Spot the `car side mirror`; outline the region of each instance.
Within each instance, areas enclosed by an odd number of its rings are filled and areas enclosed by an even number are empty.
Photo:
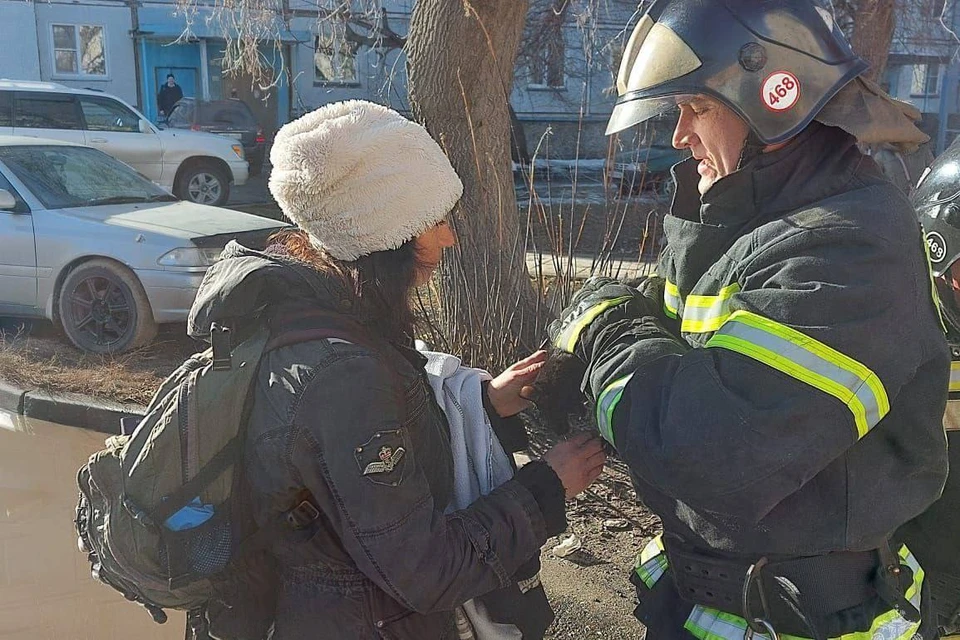
[[[0,211],[11,211],[17,207],[17,202],[14,196],[8,191],[4,189],[0,189]]]
[[[153,133],[153,129],[148,121],[144,119],[139,119],[139,132],[145,134],[149,133]]]

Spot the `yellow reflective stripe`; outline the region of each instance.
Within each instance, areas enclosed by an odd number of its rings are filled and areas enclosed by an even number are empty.
[[[615,445],[613,433],[613,414],[622,396],[623,390],[626,385],[632,377],[632,373],[615,381],[606,387],[600,395],[597,402],[596,415],[599,430],[603,438],[612,445]]]
[[[667,316],[676,319],[678,316],[681,299],[677,285],[667,280],[665,281],[664,296],[664,309]]]
[[[889,401],[884,388],[878,377],[864,365],[832,348],[792,328],[747,311],[738,311],[733,313],[707,343],[706,347],[722,347],[750,357],[837,398],[845,404],[854,416],[858,437],[862,437],[889,412]]]
[[[657,555],[661,554],[665,551],[662,539],[662,534],[658,534],[645,545],[639,556],[639,564],[645,563]]]
[[[695,605],[683,627],[699,640],[742,640],[747,627],[746,621],[739,616],[702,606]],[[844,634],[829,640],[910,640],[921,624],[909,622],[895,610],[891,609],[873,620],[869,631]],[[899,556],[913,571],[913,581],[904,596],[920,611],[920,596],[924,574],[923,569],[905,546],[900,549]],[[780,633],[781,640],[808,640],[810,639]],[[755,638],[764,638],[769,640],[767,635],[756,634]]]
[[[741,289],[738,283],[734,283],[725,287],[716,295],[688,295],[685,301],[681,331],[685,333],[706,333],[716,331],[730,315],[729,306],[729,299]]]
[[[938,292],[930,258],[929,245],[925,240],[921,239],[921,243],[925,252],[926,262],[930,283],[933,303],[937,313],[942,330],[946,334],[948,330],[943,315],[940,297]]]
[[[602,313],[610,308],[632,299],[631,296],[621,296],[621,297],[605,300],[595,305],[587,310],[578,318],[576,322],[572,323],[559,334],[555,342],[555,346],[560,349],[569,353],[573,353],[578,339],[585,328]]]
[[[960,391],[960,361],[951,361],[951,367],[949,389],[950,392],[956,392]]]

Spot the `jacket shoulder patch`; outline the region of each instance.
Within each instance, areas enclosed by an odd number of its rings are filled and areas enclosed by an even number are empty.
[[[402,429],[379,431],[365,443],[356,447],[354,453],[360,474],[374,484],[389,486],[397,486],[402,482],[408,451]]]

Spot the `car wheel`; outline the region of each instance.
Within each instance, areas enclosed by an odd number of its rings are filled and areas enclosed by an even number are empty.
[[[669,174],[656,176],[650,179],[649,187],[654,197],[659,200],[664,201],[672,199],[675,186],[672,178]]]
[[[220,168],[214,165],[205,163],[195,165],[183,171],[177,184],[176,195],[181,199],[200,204],[215,206],[223,206],[229,198],[230,188],[229,179]]]
[[[135,275],[125,268],[109,260],[95,259],[74,267],[66,276],[60,289],[57,303],[59,321],[68,339],[80,349],[97,353],[120,353],[149,343],[156,336],[157,328],[147,296]]]

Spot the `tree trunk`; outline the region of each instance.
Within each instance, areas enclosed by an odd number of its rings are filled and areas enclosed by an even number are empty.
[[[407,44],[409,93],[413,113],[442,145],[464,184],[464,195],[451,220],[460,243],[446,255],[439,284],[440,326],[449,349],[475,365],[502,366],[518,354],[535,349],[543,334],[541,301],[530,282],[525,261],[525,234],[520,225],[511,166],[509,100],[517,53],[528,8],[528,0],[417,0],[413,11]]]
[[[853,16],[853,29],[852,46],[855,52],[871,65],[864,75],[868,78],[879,83],[885,68],[894,32],[895,22],[895,0],[860,0]]]

